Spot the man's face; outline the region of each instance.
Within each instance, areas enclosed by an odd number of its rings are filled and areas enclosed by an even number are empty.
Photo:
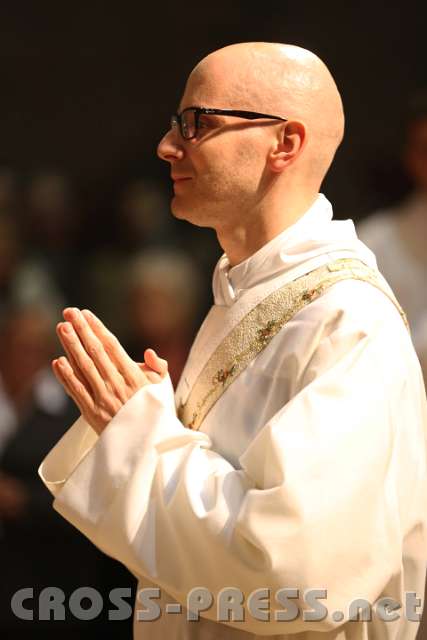
[[[171,205],[173,214],[178,218],[187,220],[199,226],[213,227],[217,230],[236,223],[243,215],[249,216],[256,206],[260,196],[261,181],[265,170],[265,163],[273,129],[271,122],[267,126],[228,116],[200,115],[197,138],[185,141],[180,134],[178,127],[168,131],[159,144],[158,156],[170,163],[174,194]],[[227,91],[204,75],[199,74],[189,79],[178,112],[191,106],[218,108],[248,108],[241,99],[239,104],[227,97]]]

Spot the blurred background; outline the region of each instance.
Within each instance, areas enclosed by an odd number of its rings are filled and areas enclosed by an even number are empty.
[[[408,313],[418,351],[427,372],[427,79],[426,11],[424,2],[274,2],[250,3],[241,1],[137,3],[60,3],[51,1],[19,3],[3,0],[0,9],[0,61],[1,67],[0,134],[0,553],[3,579],[0,584],[0,637],[9,638],[94,636],[130,638],[130,621],[107,622],[108,594],[112,587],[136,588],[132,577],[119,565],[101,554],[52,511],[50,497],[35,474],[42,458],[76,417],[76,412],[50,374],[49,360],[60,351],[53,329],[63,305],[90,307],[116,332],[134,358],[140,360],[146,345],[155,346],[169,361],[173,382],[177,381],[196,328],[211,302],[210,286],[211,272],[220,253],[213,233],[171,218],[169,168],[155,157],[156,146],[177,106],[188,71],[208,52],[232,42],[255,40],[288,42],[312,49],[328,64],[342,93],[347,119],[346,136],[322,190],[334,205],[336,218],[357,220],[362,238],[376,251],[379,263]],[[106,609],[92,622],[19,620],[10,613],[10,597],[17,589],[33,585],[36,616],[38,595],[46,585],[60,587],[68,597],[77,587],[92,586],[105,595]]]

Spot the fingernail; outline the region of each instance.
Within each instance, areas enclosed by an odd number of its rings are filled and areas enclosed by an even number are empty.
[[[72,325],[69,323],[63,323],[62,327],[63,331],[67,333],[71,333],[72,331]]]
[[[65,309],[64,308],[64,313],[69,313],[73,316],[79,313],[79,309],[75,307],[69,307]]]

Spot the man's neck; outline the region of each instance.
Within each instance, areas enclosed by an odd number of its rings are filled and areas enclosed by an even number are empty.
[[[315,201],[318,195],[317,193],[301,197],[287,204],[282,200],[275,206],[271,205],[251,214],[242,215],[242,223],[216,229],[218,240],[229,261],[231,266],[236,266],[254,254],[263,246],[292,225],[308,210]]]

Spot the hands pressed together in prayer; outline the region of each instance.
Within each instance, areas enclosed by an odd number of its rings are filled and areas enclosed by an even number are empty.
[[[54,360],[52,364],[53,371],[69,396],[73,399],[87,423],[100,434],[123,405],[142,387],[151,383],[159,383],[167,375],[167,362],[157,356],[154,350],[148,348],[144,354],[145,363],[138,363],[132,360],[115,337],[94,314],[87,310],[81,311],[75,308],[66,308],[63,313],[65,321],[57,324],[57,333],[66,354]]]

